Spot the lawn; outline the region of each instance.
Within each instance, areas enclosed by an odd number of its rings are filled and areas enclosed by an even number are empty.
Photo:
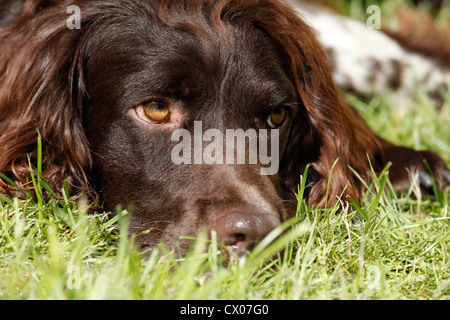
[[[314,210],[303,200],[302,195],[307,185],[301,185],[297,192],[299,200],[297,217],[269,235],[275,242],[265,241],[245,258],[232,258],[226,267],[222,265],[223,251],[213,236],[209,242],[205,234],[195,241],[190,252],[183,258],[178,257],[161,246],[151,252],[141,253],[133,247],[133,238],[128,237],[129,212],[118,208],[114,218],[106,213],[89,212],[86,200],[82,196],[45,201],[41,198],[24,200],[12,199],[0,194],[0,299],[245,299],[298,300],[303,299],[450,299],[450,190],[439,191],[431,198],[423,196],[413,182],[409,194],[399,195],[393,192],[385,171],[369,187],[361,203],[351,206],[343,205],[344,209],[332,208]],[[440,154],[450,165],[450,94],[446,95],[446,103],[441,111],[434,110],[418,89],[407,112],[400,115],[379,98],[363,99],[347,96],[375,131],[393,142],[419,149],[430,149]],[[35,184],[38,189],[47,187],[45,182],[35,176]]]

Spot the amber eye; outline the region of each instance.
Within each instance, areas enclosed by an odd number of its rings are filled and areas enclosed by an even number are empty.
[[[275,129],[281,126],[284,122],[286,118],[286,109],[282,107],[278,107],[271,113],[267,121],[268,121],[269,126],[273,129]]]
[[[170,111],[167,105],[163,103],[159,102],[150,102],[142,106],[142,109],[145,116],[147,118],[151,121],[158,124],[167,122],[170,118]]]

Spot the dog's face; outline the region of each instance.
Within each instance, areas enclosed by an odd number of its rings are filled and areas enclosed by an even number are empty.
[[[274,227],[287,218],[288,214],[279,195],[281,191],[278,175],[279,163],[273,163],[274,170],[268,175],[262,174],[261,156],[251,163],[249,153],[261,150],[250,150],[250,140],[246,138],[245,149],[238,150],[237,142],[230,148],[226,136],[229,129],[255,132],[259,141],[261,129],[267,132],[268,157],[273,145],[281,159],[288,141],[292,120],[298,114],[299,98],[283,66],[277,49],[265,32],[250,25],[214,25],[208,17],[188,16],[175,24],[158,22],[157,18],[150,14],[137,24],[132,18],[109,25],[110,30],[121,30],[116,33],[108,32],[97,35],[87,67],[87,83],[88,99],[86,117],[86,129],[94,158],[94,169],[102,198],[109,210],[114,210],[116,205],[132,206],[131,231],[137,234],[147,229],[151,232],[136,238],[143,247],[152,246],[162,239],[169,244],[177,243],[179,236],[195,236],[201,228],[218,231],[219,240],[238,250],[248,250]],[[204,133],[213,128],[223,135],[223,160],[208,165],[204,159],[198,164],[196,152],[208,152],[208,146],[214,147],[215,138],[202,140],[200,149],[196,148]],[[184,152],[190,163],[177,163],[173,158],[181,140],[171,138],[178,129],[185,129],[192,139],[187,145],[193,149]],[[235,151],[234,163],[227,162],[226,151]],[[238,152],[245,152],[245,163],[237,164]],[[277,129],[277,137],[270,133]],[[159,6],[153,5],[156,12]]]
[[[24,2],[20,20],[0,34],[1,47],[0,54],[0,150],[0,170],[10,176],[21,190],[0,180],[0,190],[13,193],[28,188],[27,159],[36,160],[36,131],[40,132],[43,142],[43,175],[57,193],[66,179],[72,191],[98,191],[107,209],[114,212],[118,205],[132,209],[131,233],[149,232],[136,238],[143,248],[152,247],[161,240],[171,247],[179,246],[179,236],[196,236],[200,228],[217,231],[218,239],[239,253],[248,251],[274,228],[294,213],[295,202],[293,190],[307,164],[327,159],[310,170],[311,183],[317,182],[306,194],[313,202],[322,203],[326,194],[333,198],[345,188],[350,195],[356,188],[347,186],[347,161],[337,165],[334,183],[328,187],[321,179],[328,176],[330,168],[339,151],[342,158],[347,157],[347,150],[338,150],[335,146],[347,146],[348,128],[346,117],[328,71],[325,54],[308,26],[297,17],[290,8],[278,1],[202,0],[179,1],[175,0],[75,1],[81,13],[80,30],[66,27],[67,7],[64,2]],[[346,142],[335,144],[327,130]],[[334,122],[343,122],[344,126],[333,127]],[[190,243],[180,243],[183,250]]]
[[[302,174],[309,164],[305,200],[317,207],[334,205],[339,197],[359,199],[364,185],[357,177],[367,177],[370,171],[368,157],[374,170],[380,171],[391,161],[390,178],[395,187],[409,187],[408,170],[420,171],[422,187],[430,187],[431,178],[423,161],[427,160],[441,187],[450,184],[450,174],[445,162],[435,154],[398,147],[376,136],[365,124],[354,109],[341,98],[332,78],[327,57],[310,28],[288,7],[278,0],[166,0],[74,1],[81,11],[80,29],[68,29],[66,1],[23,1],[22,15],[13,26],[0,30],[0,170],[8,179],[0,179],[0,191],[15,194],[31,189],[28,163],[37,161],[36,132],[41,133],[43,175],[58,194],[66,180],[73,194],[82,191],[92,194],[92,180],[107,209],[114,212],[117,205],[132,209],[131,232],[136,234],[150,230],[136,239],[143,248],[152,247],[162,239],[168,246],[185,248],[191,243],[178,241],[181,236],[196,236],[200,229],[215,230],[219,241],[240,253],[248,251],[275,227],[295,213],[296,204],[294,194]]]

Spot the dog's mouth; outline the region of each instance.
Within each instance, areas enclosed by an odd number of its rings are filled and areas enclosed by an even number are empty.
[[[241,208],[241,210],[236,209],[227,212],[210,221],[209,227],[206,226],[206,237],[211,240],[214,233],[218,247],[224,250],[225,255],[227,251],[237,256],[244,256],[251,252],[265,237],[281,224],[281,219],[276,215],[272,213],[259,212],[253,208]],[[161,243],[170,247],[166,249],[173,249],[177,252],[184,254],[193,244],[192,240],[201,238],[197,232],[195,232],[192,226],[184,225],[183,230],[177,229],[178,236],[174,236],[176,224],[171,224],[166,228],[149,230],[149,232],[143,232],[136,239],[137,244],[142,251],[153,250],[157,244]],[[188,232],[188,236],[180,236],[184,232]]]

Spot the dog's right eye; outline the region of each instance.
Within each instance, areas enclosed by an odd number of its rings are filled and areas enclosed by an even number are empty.
[[[283,107],[278,107],[271,113],[267,121],[270,127],[273,129],[279,128],[284,122],[286,118],[287,114],[286,109]]]
[[[157,124],[161,124],[169,121],[170,117],[170,111],[168,105],[164,103],[160,102],[153,101],[140,106],[136,108],[137,114],[143,119]]]

